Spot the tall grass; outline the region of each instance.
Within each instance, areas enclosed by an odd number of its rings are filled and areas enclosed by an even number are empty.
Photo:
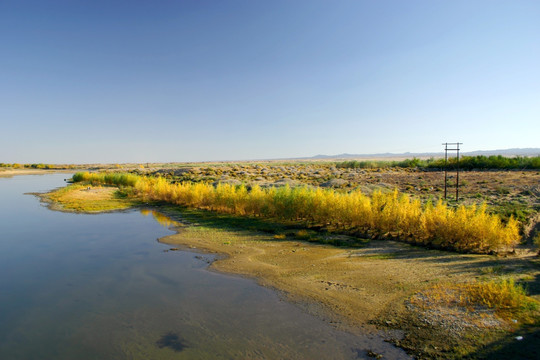
[[[74,182],[78,182],[85,181],[104,184],[122,186],[133,186],[139,181],[140,177],[136,175],[125,173],[99,173],[79,172],[74,174],[72,178]]]
[[[464,289],[467,296],[462,301],[464,305],[467,302],[484,305],[491,308],[495,308],[503,311],[506,310],[536,310],[538,307],[538,303],[527,296],[526,290],[521,286],[515,283],[514,279],[505,279],[501,281],[493,281],[478,283],[465,284],[461,286]]]
[[[469,308],[480,306],[494,309],[499,317],[514,319],[520,318],[522,322],[529,323],[534,322],[537,317],[537,311],[540,304],[533,298],[527,295],[527,292],[523,286],[515,283],[514,279],[499,279],[487,281],[478,281],[457,284],[451,283],[439,283],[422,291],[411,299],[414,303],[426,305],[436,303],[450,305],[456,305]]]
[[[184,206],[240,215],[264,216],[284,220],[298,220],[313,224],[330,225],[339,229],[374,233],[383,238],[396,237],[403,241],[467,252],[485,253],[507,249],[516,245],[520,239],[517,221],[511,218],[504,224],[497,215],[488,214],[485,206],[461,206],[456,209],[451,208],[441,201],[423,206],[418,199],[413,199],[396,191],[388,193],[377,191],[369,196],[357,191],[346,193],[338,192],[331,189],[300,187],[296,188],[284,187],[263,189],[255,185],[250,190],[242,185],[219,184],[215,186],[208,184],[187,182],[172,184],[163,178],[142,177],[130,174],[112,173],[97,174],[85,173],[78,173],[73,177],[74,181],[88,181],[132,187],[134,195],[139,197],[144,201],[161,201]]]

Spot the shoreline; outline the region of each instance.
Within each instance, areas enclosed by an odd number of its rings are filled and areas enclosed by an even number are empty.
[[[219,256],[209,266],[209,270],[249,277],[261,285],[276,290],[288,300],[299,305],[312,314],[328,321],[337,328],[347,331],[376,334],[406,350],[417,358],[434,358],[463,347],[465,355],[502,336],[480,340],[485,334],[511,330],[511,326],[499,319],[491,311],[481,314],[497,326],[491,328],[477,326],[473,314],[464,313],[456,320],[451,308],[437,307],[438,316],[435,320],[450,323],[450,327],[423,324],[427,310],[413,306],[408,301],[416,294],[439,283],[448,284],[461,283],[486,277],[498,278],[497,268],[521,277],[539,276],[540,272],[522,258],[466,254],[421,248],[400,242],[385,240],[371,240],[360,247],[340,247],[304,241],[287,236],[283,238],[251,229],[231,228],[215,213],[189,210],[167,205],[148,205],[132,207],[153,215],[158,222],[176,221],[180,224],[172,229],[177,233],[157,240],[168,245],[180,245],[188,250],[208,252]],[[93,194],[98,196],[100,191],[76,190],[89,196]],[[112,199],[113,193],[110,188],[103,188],[102,192],[107,192]],[[461,341],[465,335],[469,338],[468,343]],[[328,235],[340,238],[346,235]],[[90,201],[87,197],[79,201]]]
[[[163,251],[182,251],[214,257],[210,260],[202,257],[201,260],[206,262],[207,266],[206,270],[220,274],[248,279],[254,281],[260,286],[267,288],[278,294],[279,298],[300,307],[304,311],[332,325],[337,330],[345,331],[353,334],[378,336],[390,343],[392,332],[387,329],[378,329],[375,325],[369,324],[355,324],[325,308],[323,304],[317,302],[311,299],[302,298],[288,291],[273,285],[263,278],[250,273],[229,269],[225,266],[222,266],[221,262],[230,262],[235,263],[236,259],[233,255],[208,248],[200,246],[195,246],[191,243],[182,241],[170,240],[169,237],[175,237],[182,234],[178,233],[156,239],[159,243],[170,246],[171,248]]]
[[[472,343],[463,342],[463,351],[479,351],[473,344],[480,339],[494,340],[501,336],[501,332],[514,331],[509,324],[495,316],[494,312],[470,313],[465,312],[456,317],[455,309],[443,306],[435,307],[438,314],[435,318],[429,318],[431,325],[422,324],[426,309],[410,305],[409,300],[417,294],[439,283],[462,283],[485,276],[493,268],[504,267],[511,271],[522,271],[523,260],[516,257],[500,257],[489,255],[460,254],[438,250],[430,250],[395,241],[373,240],[361,248],[345,248],[291,239],[278,240],[270,235],[247,230],[206,230],[205,225],[194,223],[173,228],[178,232],[158,240],[169,245],[179,245],[187,249],[222,255],[209,265],[210,270],[235,274],[255,279],[261,286],[269,287],[283,294],[288,301],[298,304],[313,315],[325,319],[339,329],[351,332],[369,333],[383,337],[387,341],[404,349],[417,358],[436,358],[447,351],[445,342],[461,347],[461,336],[467,336]],[[151,208],[177,221],[186,221],[179,211],[166,206]],[[433,348],[426,354],[423,348],[428,343]]]
[[[8,170],[0,170],[0,178],[9,178],[14,176],[23,175],[42,175],[56,173],[63,173],[70,174],[75,172],[79,170],[65,170],[59,169],[61,170],[49,169],[12,169]]]

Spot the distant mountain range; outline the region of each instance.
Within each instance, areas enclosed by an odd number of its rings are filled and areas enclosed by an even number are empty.
[[[426,158],[433,157],[435,158],[444,156],[444,152],[424,153],[413,153],[407,152],[405,153],[390,153],[368,154],[347,154],[347,153],[335,155],[322,155],[322,154],[311,157],[299,158],[300,159],[311,159],[315,160],[332,159],[373,159],[396,158]],[[495,155],[510,156],[540,156],[540,148],[513,148],[511,149],[489,150],[480,150],[468,152],[460,152],[460,156],[476,156],[480,155],[489,156]],[[450,151],[448,156],[455,156],[456,151]]]

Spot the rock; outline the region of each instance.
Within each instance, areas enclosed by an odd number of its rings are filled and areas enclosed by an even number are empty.
[[[219,180],[213,183],[214,186],[217,186],[218,183],[227,184],[237,186],[237,185],[241,185],[242,183],[240,180],[236,179],[225,179],[223,180]]]
[[[270,185],[273,186],[282,186],[289,185],[290,187],[297,186],[299,183],[296,181],[288,178],[284,178],[277,181],[273,184]]]
[[[320,186],[329,188],[327,187],[337,188],[342,187],[347,184],[349,182],[343,179],[334,178],[321,184]]]

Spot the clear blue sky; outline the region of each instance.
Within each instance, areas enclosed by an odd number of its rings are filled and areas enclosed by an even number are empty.
[[[321,154],[442,151],[441,142],[462,141],[464,151],[540,146],[540,0],[392,1],[243,0],[227,1],[153,1],[0,0],[0,162],[36,162],[59,163],[237,160],[309,156]]]

